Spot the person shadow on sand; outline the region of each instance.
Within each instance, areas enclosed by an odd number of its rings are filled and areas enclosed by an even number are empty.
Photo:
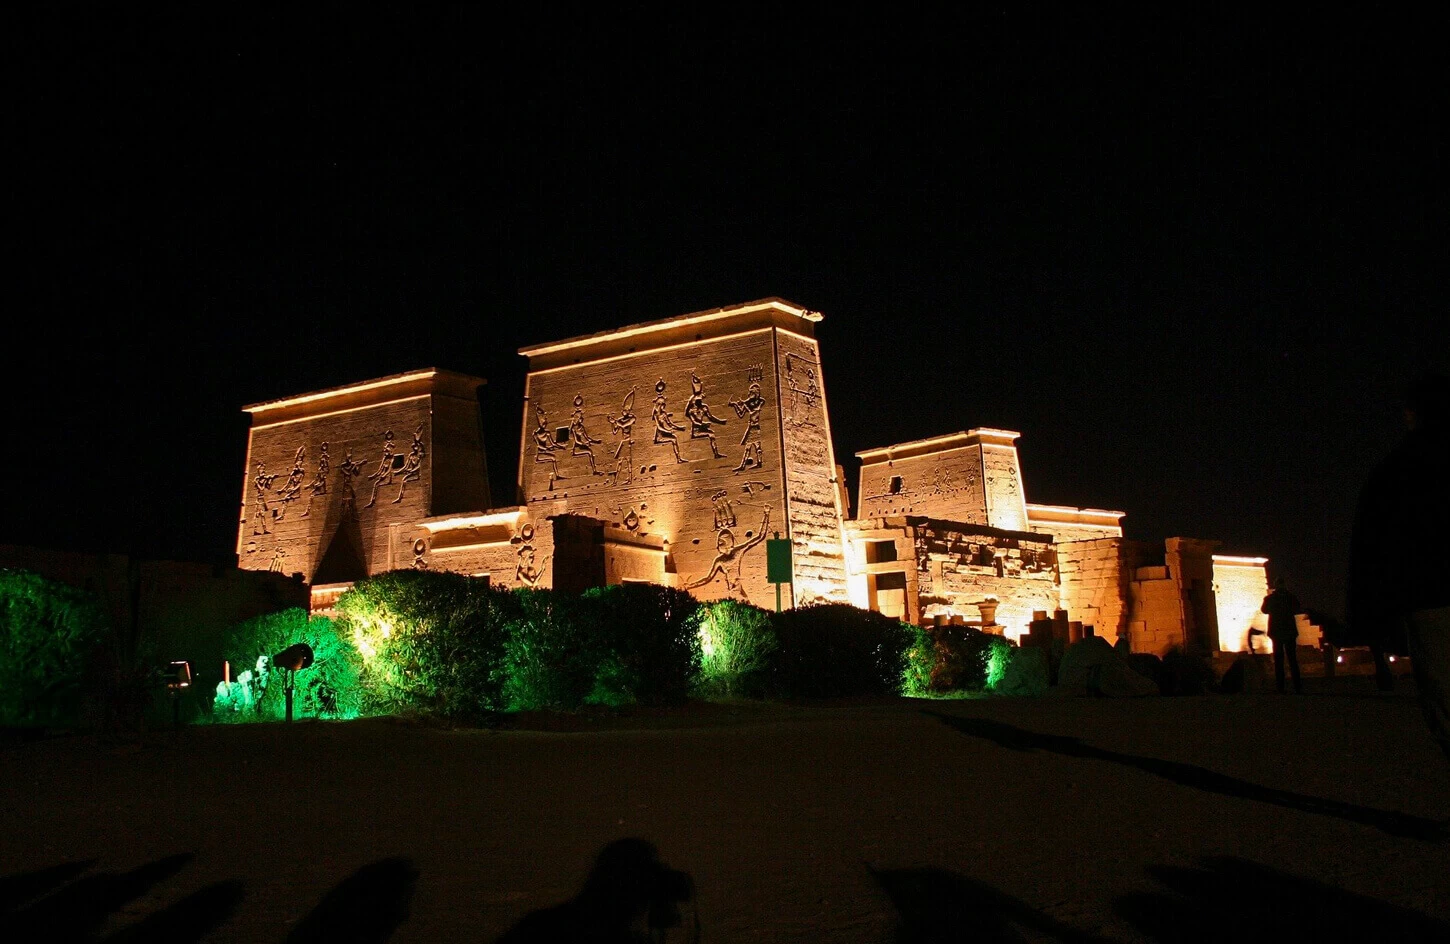
[[[498,944],[543,944],[547,942],[578,942],[582,944],[662,944],[676,941],[696,943],[701,938],[698,917],[691,909],[690,920],[685,920],[680,907],[693,901],[693,882],[689,874],[668,868],[661,861],[653,844],[635,837],[613,841],[601,851],[586,882],[575,897],[556,906],[531,912],[498,940]]]

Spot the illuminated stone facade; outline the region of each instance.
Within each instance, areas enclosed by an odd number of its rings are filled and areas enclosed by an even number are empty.
[[[514,505],[490,509],[476,395],[482,380],[432,369],[254,405],[237,549],[241,567],[299,573],[313,588],[313,608],[326,609],[349,582],[390,568],[431,568],[487,577],[496,584],[575,590],[636,580],[683,588],[703,599],[731,597],[773,607],[776,587],[766,580],[765,540],[778,534],[793,545],[793,582],[781,586],[784,606],[844,600],[915,622],[965,622],[1019,638],[1033,620],[1062,613],[1112,640],[1126,636],[1137,651],[1162,652],[1176,644],[1243,649],[1264,588],[1264,559],[1215,556],[1212,543],[1175,538],[1156,546],[1124,539],[1120,512],[1027,502],[1014,431],[982,428],[862,452],[857,518],[853,519],[834,456],[815,312],[779,299],[768,299],[530,347]]]

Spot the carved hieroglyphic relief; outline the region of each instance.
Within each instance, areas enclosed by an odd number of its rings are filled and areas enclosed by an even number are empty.
[[[307,486],[309,493],[309,498],[301,517],[309,517],[313,502],[318,496],[327,494],[327,486],[326,481],[330,468],[329,443],[325,441],[321,443],[317,472],[313,479]]]
[[[298,446],[295,454],[293,467],[287,478],[277,490],[279,507],[273,511],[273,521],[283,521],[288,505],[299,498],[301,493],[305,476],[305,464],[306,446]]]
[[[356,496],[352,480],[365,469],[362,464],[354,459],[351,450],[347,450],[344,461],[339,467],[342,476],[341,483],[341,512],[344,519],[350,518],[356,520],[357,516]]]
[[[283,573],[284,571],[287,553],[284,548],[278,547],[268,565],[268,572],[275,573]]]
[[[668,411],[665,394],[667,384],[662,377],[656,384],[656,396],[653,407],[652,418],[655,426],[653,443],[658,444],[667,444],[671,446],[677,463],[687,462],[680,454],[677,433],[684,431],[688,428],[674,421],[672,412]]]
[[[536,408],[536,426],[532,433],[535,446],[535,464],[549,464],[549,478],[548,489],[552,490],[557,479],[565,477],[559,474],[557,460],[553,453],[560,448],[548,426],[547,413],[539,404]]]
[[[267,474],[264,461],[258,461],[253,481],[255,489],[254,507],[253,512],[254,524],[253,535],[272,533],[267,525],[271,510],[267,501],[267,494],[278,474]]]
[[[761,391],[763,368],[757,364],[747,370],[748,393],[744,399],[730,399],[729,404],[740,418],[747,419],[747,426],[741,438],[742,453],[740,461],[733,471],[759,470],[763,465],[763,456],[761,440],[761,412],[766,403]]]
[[[631,389],[622,402],[620,415],[616,417],[611,414],[608,418],[612,434],[620,440],[613,454],[615,465],[610,475],[610,485],[621,484],[629,484],[633,478],[633,428],[637,418],[633,411],[635,388]],[[624,480],[619,482],[620,472],[624,472]]]
[[[606,474],[596,468],[595,460],[591,446],[600,444],[601,440],[591,436],[586,429],[583,407],[584,397],[580,394],[575,396],[573,403],[574,408],[569,429],[570,436],[573,444],[571,455],[576,456],[583,455],[587,457],[590,470],[593,475],[602,475]]]
[[[768,531],[770,518],[770,506],[767,502],[764,507],[760,530],[743,543],[738,543],[733,528],[717,525],[716,554],[709,569],[706,573],[685,585],[685,589],[695,589],[712,581],[717,575],[722,577],[728,590],[748,600],[742,579],[743,556],[751,549],[765,540]]]
[[[541,565],[536,563],[537,552],[534,545],[535,529],[531,523],[526,523],[520,529],[513,541],[517,546],[517,560],[515,577],[518,582],[531,587],[536,586],[544,574],[548,564],[548,556]]]
[[[734,528],[737,522],[732,506],[727,489],[719,489],[713,494],[712,499],[714,506],[714,527],[717,531],[723,528]]]
[[[412,549],[414,557],[413,564],[414,569],[423,570],[428,569],[428,563],[426,559],[426,553],[428,549],[427,541],[422,538],[418,538],[413,542]]]
[[[715,434],[712,429],[712,423],[726,424],[725,420],[713,415],[704,397],[703,390],[703,383],[697,375],[691,374],[692,393],[685,407],[685,414],[691,425],[690,439],[708,438],[713,458],[723,458],[718,449]]]
[[[398,495],[392,502],[397,503],[402,501],[406,484],[421,477],[422,462],[426,454],[426,449],[421,436],[423,427],[419,426],[415,432],[409,454],[403,461],[402,466],[399,471],[400,479]],[[395,457],[394,465],[397,466],[397,459],[402,457]]]
[[[403,458],[396,455],[394,437],[391,429],[385,432],[385,440],[382,456],[376,472],[367,477],[373,482],[373,487],[370,500],[365,507],[372,507],[375,503],[379,488],[385,484],[390,485],[395,471],[394,460]]]
[[[785,360],[787,386],[791,395],[791,405],[789,419],[794,425],[811,425],[815,423],[815,409],[819,396],[819,386],[817,378],[817,361],[795,353],[787,353]]]

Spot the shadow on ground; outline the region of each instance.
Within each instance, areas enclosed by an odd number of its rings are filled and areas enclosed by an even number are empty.
[[[1105,939],[1069,926],[986,884],[946,870],[923,868],[878,871],[867,868],[888,896],[901,918],[895,939],[896,944],[958,944],[969,941],[984,944],[1012,944],[1029,940],[1023,930],[1033,933],[1031,939],[1094,944]]]
[[[699,919],[691,907],[687,918],[684,908],[693,902],[694,892],[691,875],[666,867],[653,844],[641,839],[629,838],[612,842],[601,851],[583,887],[573,898],[556,906],[531,912],[498,940],[498,944],[552,944],[556,942],[590,942],[594,944],[626,944],[630,942],[700,941]]]
[[[990,741],[1004,748],[1022,752],[1040,750],[1069,757],[1110,762],[1151,774],[1174,783],[1211,793],[1246,799],[1300,811],[1333,817],[1374,827],[1390,835],[1430,842],[1444,842],[1447,835],[1446,824],[1396,811],[1384,810],[1272,788],[1220,773],[1195,765],[1112,751],[1085,744],[1075,737],[1041,734],[989,719],[960,717],[927,711],[959,733]]]
[[[312,911],[298,922],[286,939],[286,944],[318,944],[337,941],[352,944],[382,944],[408,919],[410,905],[418,875],[411,861],[405,858],[393,857],[364,866],[329,891]]]
[[[1213,857],[1202,860],[1197,868],[1158,866],[1147,870],[1168,891],[1127,896],[1116,901],[1114,911],[1143,933],[1160,942],[1253,944],[1296,940],[1327,944],[1339,942],[1450,941],[1450,925],[1418,912],[1234,857]]]
[[[109,918],[181,871],[193,859],[190,853],[162,858],[124,873],[106,872],[84,876],[92,862],[65,863],[50,868],[0,879],[0,940],[78,942],[99,940]],[[243,898],[243,885],[238,881],[211,884],[103,939],[112,944],[187,944],[198,941],[229,919]]]

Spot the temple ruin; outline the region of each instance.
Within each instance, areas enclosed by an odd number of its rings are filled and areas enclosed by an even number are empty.
[[[1266,592],[1265,558],[1218,555],[1216,542],[1176,537],[1155,544],[1123,537],[1122,511],[1028,503],[1013,430],[981,428],[862,451],[855,516],[832,445],[824,372],[815,335],[820,313],[773,298],[522,348],[528,362],[513,504],[492,506],[479,418],[479,378],[430,368],[244,407],[252,417],[236,548],[240,567],[302,574],[315,610],[326,609],[355,580],[395,568],[428,568],[485,577],[501,587],[546,587],[569,591],[636,580],[685,589],[701,599],[734,598],[773,607],[777,587],[767,580],[766,539],[788,538],[792,552],[789,582],[780,586],[785,607],[844,601],[916,623],[963,623],[1020,639],[1034,620],[1052,619],[1153,654],[1186,644],[1227,651],[1245,650],[1266,626],[1258,605]]]

